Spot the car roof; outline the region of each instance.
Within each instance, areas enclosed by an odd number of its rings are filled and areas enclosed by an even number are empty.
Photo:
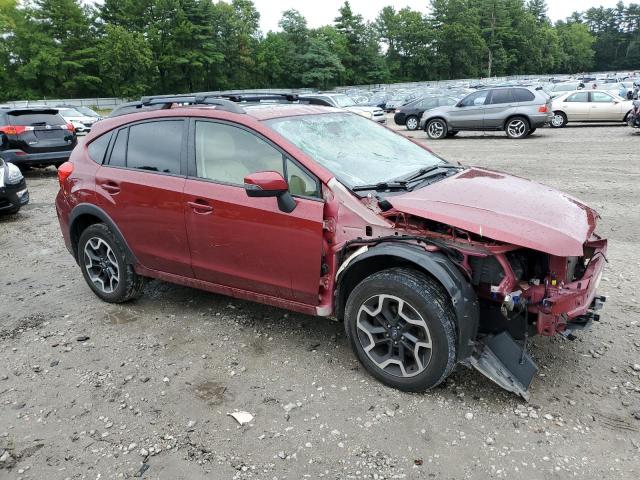
[[[174,105],[170,108],[142,109],[134,112],[107,118],[97,123],[92,132],[97,136],[106,131],[128,124],[140,121],[179,116],[192,116],[233,121],[246,122],[247,117],[254,121],[261,121],[278,118],[311,115],[338,113],[349,115],[356,115],[347,111],[333,107],[294,103],[268,103],[254,104],[239,102],[238,106],[242,107],[244,113],[231,112],[219,107],[208,105]]]

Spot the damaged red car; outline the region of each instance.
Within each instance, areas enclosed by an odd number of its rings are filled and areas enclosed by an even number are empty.
[[[598,214],[580,201],[551,188],[503,173],[449,163],[417,143],[358,115],[336,109],[304,104],[294,96],[233,96],[191,95],[142,98],[126,115],[101,121],[59,170],[60,189],[55,204],[65,242],[93,292],[106,302],[125,302],[141,294],[146,278],[159,279],[312,315],[336,318],[344,322],[346,335],[358,359],[371,374],[385,384],[406,391],[421,391],[441,384],[458,364],[474,367],[503,387],[526,398],[537,368],[526,349],[530,335],[569,337],[590,325],[605,299],[596,293],[606,259],[607,241],[595,233]]]

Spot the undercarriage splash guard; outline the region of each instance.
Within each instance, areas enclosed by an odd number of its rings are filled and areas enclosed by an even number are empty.
[[[503,332],[496,335],[491,335],[478,340],[476,348],[472,355],[467,359],[468,363],[488,378],[504,389],[519,395],[528,401],[530,394],[528,390],[533,378],[538,371],[538,367],[527,353],[523,351],[523,347],[514,340],[509,333]]]

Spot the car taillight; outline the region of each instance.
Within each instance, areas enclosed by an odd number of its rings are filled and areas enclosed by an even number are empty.
[[[58,169],[57,174],[58,172],[58,177],[61,188],[63,188],[63,184],[65,181],[71,174],[73,170],[73,164],[70,162],[64,162]]]
[[[543,105],[539,107],[538,112],[540,113],[544,113],[548,112],[548,110],[547,105]]]
[[[2,132],[8,135],[18,135],[23,133],[27,131],[33,131],[35,127],[29,126],[0,126],[0,132]]]
[[[66,129],[72,132],[75,132],[75,126],[74,128],[73,124],[70,123],[62,126],[61,127],[62,129]]]

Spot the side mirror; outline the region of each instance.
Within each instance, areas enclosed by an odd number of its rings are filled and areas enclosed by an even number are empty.
[[[244,179],[244,185],[247,196],[252,197],[276,197],[279,209],[286,213],[291,213],[296,207],[295,201],[289,192],[289,188],[287,183],[280,173],[273,171],[265,171],[249,174]]]
[[[456,103],[455,106],[456,107],[462,107],[464,106],[461,100],[460,102]]]

